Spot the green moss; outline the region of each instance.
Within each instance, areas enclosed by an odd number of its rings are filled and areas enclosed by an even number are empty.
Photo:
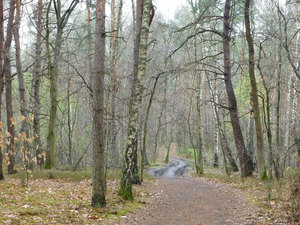
[[[266,167],[264,167],[264,171],[262,175],[261,180],[263,180],[263,181],[268,179],[268,177]]]
[[[44,168],[45,169],[51,169],[51,162],[47,161],[49,162],[46,161]]]
[[[19,212],[20,216],[34,216],[43,215],[47,215],[47,211],[40,209],[27,208],[25,209],[21,209]]]
[[[92,206],[97,208],[101,207],[105,207],[106,205],[106,203],[105,196],[101,195],[93,195],[92,198]]]
[[[133,201],[134,199],[133,193],[132,191],[132,187],[131,185],[129,186],[123,184],[122,183],[119,191],[119,195],[120,195],[122,199],[127,200]]]

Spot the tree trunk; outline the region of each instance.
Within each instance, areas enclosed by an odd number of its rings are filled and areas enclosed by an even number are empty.
[[[196,103],[197,117],[198,138],[197,150],[196,153],[197,153],[196,160],[197,158],[196,163],[195,168],[196,166],[196,172],[198,175],[202,175],[204,174],[203,151],[203,140],[202,121],[202,117],[201,100],[203,87],[202,80],[202,74],[198,74],[196,80],[197,78],[196,84],[197,84],[196,88],[197,92],[196,100],[197,99]]]
[[[36,156],[37,164],[41,169],[44,163],[44,157],[40,149],[41,148],[40,131],[40,120],[39,116],[40,112],[40,91],[41,69],[41,63],[42,41],[42,31],[43,27],[42,27],[43,5],[43,0],[39,0],[38,5],[38,17],[36,23],[37,30],[36,39],[35,58],[35,62],[33,84],[32,83],[33,89],[33,96],[34,100],[33,107],[33,113],[34,117],[33,121],[34,143],[34,145],[36,149]]]
[[[143,146],[141,156],[141,181],[143,181],[143,177],[145,162],[146,153],[147,131],[148,120],[152,103],[155,92],[159,77],[156,77],[155,80],[155,82],[152,90],[151,93],[147,109],[146,114],[144,125],[143,138]]]
[[[233,172],[237,172],[238,170],[237,164],[236,164],[235,160],[232,155],[232,152],[228,143],[227,138],[222,127],[220,120],[218,106],[217,107],[218,101],[218,93],[216,93],[215,94],[210,80],[208,76],[208,74],[205,75],[207,75],[208,85],[214,104],[213,105],[215,119],[217,127],[218,128],[216,128],[219,134],[220,142],[222,150],[224,155],[228,160],[230,165]],[[216,92],[217,92],[218,88],[218,83],[216,83]],[[215,78],[216,79],[217,79],[216,75]]]
[[[255,68],[254,51],[254,47],[252,35],[251,36],[250,18],[249,14],[250,0],[246,0],[245,4],[245,8],[244,11],[245,15],[246,39],[247,39],[249,55],[249,72],[251,87],[251,95],[252,99],[254,116],[256,136],[257,149],[257,153],[258,159],[257,158],[258,165],[258,169],[259,177],[266,179],[266,170],[264,156],[264,151],[263,134],[262,130],[260,114],[258,97],[258,93],[256,80],[255,75]]]
[[[133,160],[134,158],[135,144],[137,132],[138,120],[138,110],[140,106],[142,98],[142,92],[141,83],[143,79],[146,74],[147,58],[147,49],[149,30],[150,12],[152,1],[150,0],[145,0],[144,3],[142,20],[141,33],[139,47],[139,54],[137,80],[133,94],[129,114],[129,123],[128,132],[127,145],[125,155],[125,163],[126,163],[121,182],[120,190],[120,194],[123,199],[133,199],[132,186],[133,173],[134,169],[134,164]]]
[[[23,133],[27,136],[25,137],[24,138],[24,143],[23,141],[24,148],[20,148],[23,155],[23,159],[27,159],[27,160],[23,162],[25,166],[26,171],[27,170],[29,165],[29,159],[31,159],[31,154],[29,150],[30,146],[28,141],[29,135],[28,115],[27,110],[27,105],[25,89],[24,78],[22,68],[21,56],[20,37],[19,33],[21,18],[21,4],[20,0],[16,0],[16,10],[15,21],[13,29],[14,38],[15,42],[16,66],[17,70],[19,87],[19,93],[20,109],[21,119],[22,121],[20,133],[23,134]]]
[[[3,59],[4,41],[4,14],[3,1],[0,1],[0,123],[1,121],[0,128],[0,136],[1,140],[3,138],[2,127],[3,126],[2,119],[2,102],[3,84],[3,63],[2,65]],[[2,180],[4,179],[3,170],[3,152],[4,150],[1,144],[0,147],[0,180]]]
[[[95,39],[95,53],[94,62],[93,85],[93,152],[93,165],[92,184],[93,188],[92,195],[92,206],[97,207],[104,207],[106,204],[105,196],[106,188],[105,156],[105,134],[104,111],[104,87],[105,65],[105,40],[106,36],[105,31],[105,0],[97,0],[96,5],[96,16]]]
[[[9,134],[7,147],[8,159],[7,157],[8,165],[8,172],[9,174],[13,174],[17,172],[15,168],[14,145],[14,138],[15,134],[14,125],[15,122],[13,117],[12,102],[12,77],[11,73],[10,54],[10,49],[12,41],[13,31],[13,24],[15,8],[15,1],[11,0],[10,3],[9,18],[7,26],[7,30],[6,41],[4,47],[4,62],[3,73],[5,77],[6,89],[6,100],[7,122],[7,130]]]
[[[230,18],[231,0],[226,0],[225,5],[224,19],[223,30],[223,41],[224,63],[224,78],[226,87],[226,91],[228,99],[230,116],[235,140],[236,147],[238,151],[240,161],[241,171],[241,176],[244,177],[250,176],[252,173],[251,168],[249,164],[248,157],[241,128],[239,119],[237,106],[236,99],[231,79],[231,71],[230,48]]]
[[[57,111],[58,100],[57,99],[58,90],[57,86],[58,78],[58,68],[59,64],[60,50],[63,40],[62,35],[63,37],[63,31],[66,25],[71,14],[80,0],[74,0],[70,3],[69,7],[64,13],[62,17],[62,5],[60,0],[53,0],[49,2],[47,17],[47,38],[46,36],[47,44],[48,64],[49,68],[50,90],[50,115],[48,127],[47,144],[47,150],[45,168],[48,169],[54,168],[55,164],[55,131]],[[57,27],[56,28],[56,36],[54,46],[53,63],[51,57],[49,34],[50,33],[48,25],[49,25],[49,12],[52,1],[55,7],[55,12],[57,20],[56,23]]]
[[[112,0],[112,28],[111,51],[111,82],[112,86],[111,107],[111,155],[110,153],[111,158],[111,162],[116,168],[119,164],[119,156],[117,146],[117,137],[116,114],[116,98],[118,85],[116,63],[117,65],[117,50],[119,45],[117,44],[119,43],[118,38],[121,28],[121,20],[123,4],[123,0],[120,0],[119,3],[118,11],[118,15],[116,17],[116,0]]]
[[[278,62],[277,83],[276,87],[277,93],[276,112],[276,153],[274,158],[274,162],[275,175],[278,180],[281,176],[280,171],[280,153],[281,149],[280,134],[280,118],[281,110],[280,112],[281,100],[281,90],[282,62],[282,32],[281,21],[280,16],[279,18],[279,24],[278,22],[279,28],[279,33],[280,31],[279,37],[279,43],[277,52],[278,56]],[[279,12],[278,11],[278,16],[279,16]]]

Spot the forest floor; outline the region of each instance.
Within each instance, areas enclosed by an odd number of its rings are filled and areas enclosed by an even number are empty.
[[[118,173],[108,174],[107,187],[107,207],[102,209],[95,209],[91,207],[91,199],[92,187],[88,178],[91,173],[79,172],[64,172],[54,171],[50,172],[44,171],[33,174],[34,177],[30,179],[27,187],[21,187],[18,176],[6,176],[5,180],[0,181],[0,224],[18,225],[19,224],[98,224],[115,224],[121,217],[139,210],[145,204],[146,200],[150,198],[151,194],[148,190],[148,185],[151,186],[153,181],[147,182],[142,186],[138,186],[134,187],[135,201],[123,201],[118,194],[118,191],[120,182]]]
[[[229,177],[221,173],[217,170],[207,172],[206,177],[198,177],[185,173],[188,169],[181,159],[173,159],[169,165],[151,170],[150,173],[158,178],[150,191],[158,194],[152,196],[150,201],[140,211],[123,217],[118,224],[123,225],[129,224],[132,225],[175,225],[188,224],[192,225],[229,224],[300,224],[296,222],[291,222],[291,210],[287,188],[284,184],[279,184],[275,182],[262,182],[252,178],[241,180],[238,175]]]
[[[108,173],[107,190],[107,207],[102,209],[95,209],[90,206],[92,188],[89,179],[90,173],[80,172],[40,171],[32,174],[27,187],[21,187],[18,176],[7,176],[5,180],[0,182],[0,224],[87,224],[152,225],[200,224],[204,225],[217,224],[300,224],[296,222],[291,222],[292,214],[298,212],[291,206],[295,200],[290,197],[290,182],[284,181],[261,181],[255,178],[241,179],[238,173],[227,176],[219,169],[205,168],[205,177],[198,177],[191,171],[187,173],[188,167],[182,160],[174,159],[168,166],[152,169],[150,173],[160,178],[155,179],[147,174],[143,185],[134,185],[135,201],[122,201],[118,194],[120,175],[118,171]]]

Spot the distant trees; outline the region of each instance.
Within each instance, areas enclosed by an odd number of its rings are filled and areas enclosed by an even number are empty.
[[[300,155],[299,118],[299,66],[300,34],[298,30],[300,3],[265,0],[260,3],[260,11],[255,7],[258,3],[250,0],[238,1],[228,0],[224,1],[190,0],[177,13],[174,19],[168,20],[160,12],[153,18],[155,7],[150,0],[132,0],[132,15],[123,16],[125,0],[113,0],[109,2],[86,0],[69,0],[29,1],[12,0],[0,2],[0,97],[1,121],[0,150],[0,180],[8,167],[8,173],[14,173],[21,168],[24,148],[36,159],[39,168],[70,170],[78,170],[93,167],[93,206],[105,206],[106,170],[123,170],[119,193],[125,199],[133,199],[132,184],[141,184],[147,161],[168,163],[174,152],[193,159],[197,174],[204,174],[207,165],[221,168],[228,173],[240,171],[243,178],[252,174],[271,179],[273,175],[279,179],[286,174],[287,168],[295,168]],[[28,143],[18,141],[26,135]]]

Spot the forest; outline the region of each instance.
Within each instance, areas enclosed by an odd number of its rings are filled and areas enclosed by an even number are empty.
[[[124,0],[0,0],[0,224],[233,224],[300,224],[300,0],[184,0],[180,1]],[[163,3],[179,5],[171,18],[160,7]]]

